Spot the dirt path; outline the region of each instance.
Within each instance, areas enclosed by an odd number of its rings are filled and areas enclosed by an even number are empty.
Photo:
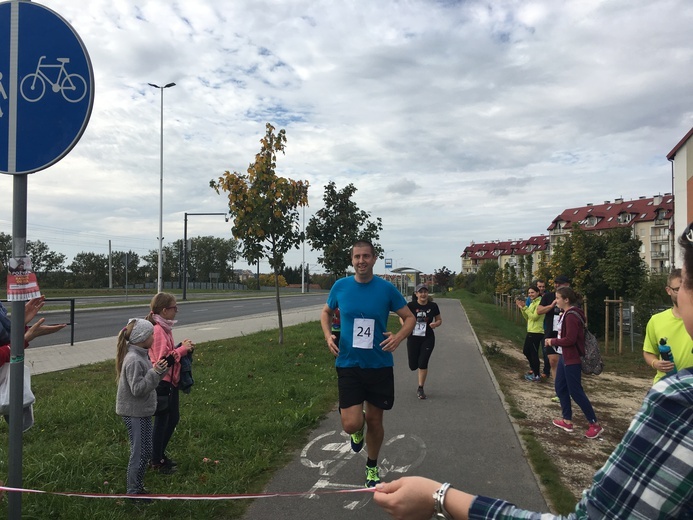
[[[570,434],[551,425],[552,419],[561,418],[560,404],[550,401],[554,395],[552,379],[541,383],[532,383],[525,381],[517,370],[493,368],[496,378],[505,382],[504,391],[516,402],[519,409],[526,415],[525,419],[516,420],[520,427],[530,429],[554,460],[560,471],[562,481],[573,493],[577,501],[583,489],[590,486],[595,471],[600,468],[621,439],[651,386],[651,380],[634,377],[627,377],[606,373],[596,376],[583,376],[583,386],[605,431],[600,438],[591,441],[583,436],[588,424],[580,409],[573,402],[573,419],[576,431]],[[502,352],[525,362],[523,354],[509,342],[502,342]]]

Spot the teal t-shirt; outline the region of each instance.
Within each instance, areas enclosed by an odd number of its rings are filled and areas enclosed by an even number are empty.
[[[390,312],[395,312],[406,306],[406,300],[391,283],[378,277],[374,277],[367,283],[360,283],[353,276],[337,280],[331,290],[326,303],[333,310],[339,308],[341,323],[341,332],[339,346],[340,351],[335,363],[337,367],[343,368],[347,367],[378,368],[394,366],[392,353],[381,350],[380,343],[385,340],[384,334],[387,330],[387,323]]]

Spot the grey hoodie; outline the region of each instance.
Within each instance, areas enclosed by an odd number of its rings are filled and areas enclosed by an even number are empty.
[[[140,417],[153,416],[156,409],[157,399],[155,390],[163,375],[156,372],[153,367],[148,355],[148,350],[129,343],[127,354],[124,359],[118,385],[116,404],[116,413],[121,416]]]

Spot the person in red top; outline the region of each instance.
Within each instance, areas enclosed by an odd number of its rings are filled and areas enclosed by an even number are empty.
[[[175,317],[178,311],[176,299],[173,294],[161,292],[154,296],[150,304],[150,312],[147,319],[154,324],[153,344],[149,349],[149,356],[154,366],[160,359],[173,356],[174,363],[162,379],[162,383],[171,385],[168,412],[155,416],[153,435],[152,467],[161,473],[168,474],[175,473],[177,463],[166,456],[166,448],[180,419],[179,406],[179,392],[178,385],[180,380],[181,366],[180,360],[194,350],[194,344],[190,339],[186,339],[181,343],[175,345],[172,334],[172,327],[176,322]]]
[[[589,427],[585,434],[587,438],[594,439],[600,436],[604,429],[599,424],[591,403],[585,393],[581,383],[582,370],[580,356],[584,354],[584,326],[585,316],[583,311],[579,307],[580,298],[571,287],[561,287],[556,290],[556,304],[563,312],[559,322],[559,334],[557,338],[546,338],[546,345],[554,347],[560,356],[556,370],[555,385],[556,394],[559,398],[562,410],[562,419],[553,419],[553,425],[570,433],[574,431],[572,416],[571,398],[580,407],[589,423]]]

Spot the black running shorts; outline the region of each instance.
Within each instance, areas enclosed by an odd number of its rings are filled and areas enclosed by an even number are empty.
[[[394,402],[394,376],[393,367],[374,368],[368,369],[356,367],[342,368],[337,366],[339,397],[339,406],[343,409],[360,404],[366,401],[383,410],[390,410]]]

